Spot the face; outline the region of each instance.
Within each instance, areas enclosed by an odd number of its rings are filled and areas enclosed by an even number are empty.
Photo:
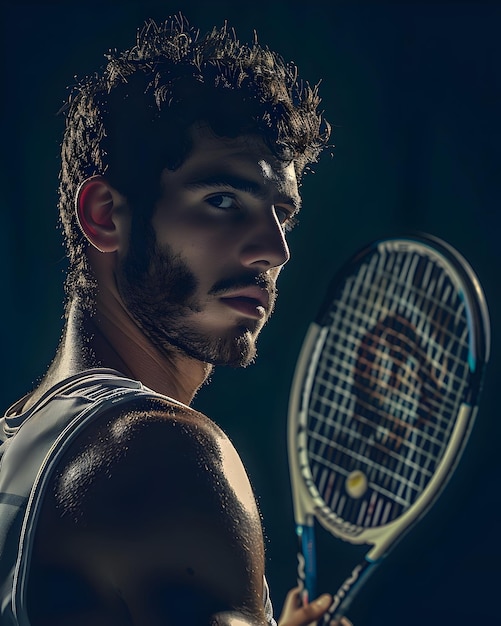
[[[117,282],[127,307],[150,340],[161,350],[171,352],[174,347],[194,358],[213,364],[247,365],[255,358],[257,337],[272,312],[276,296],[276,280],[289,255],[285,234],[299,208],[300,199],[293,164],[281,162],[256,137],[217,138],[205,126],[193,130],[193,150],[178,170],[165,170],[162,175],[162,195],[156,206],[150,227],[139,235],[133,229],[128,252],[121,261]]]

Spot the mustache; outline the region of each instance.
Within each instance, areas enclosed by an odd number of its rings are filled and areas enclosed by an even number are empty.
[[[220,280],[209,290],[209,295],[220,296],[227,292],[252,286],[257,286],[268,291],[270,302],[274,302],[278,294],[278,291],[275,282],[267,274],[249,275],[245,275],[235,276]]]

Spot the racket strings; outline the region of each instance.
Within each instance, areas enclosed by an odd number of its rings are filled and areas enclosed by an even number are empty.
[[[444,401],[449,403],[449,397],[437,401],[435,393],[431,392],[433,388],[455,385],[459,387],[464,385],[466,366],[456,354],[451,354],[452,345],[447,344],[445,349],[439,349],[438,345],[430,345],[427,356],[429,365],[424,369],[429,369],[431,374],[422,381],[429,392],[431,407],[436,410]],[[341,322],[339,332],[333,333],[328,337],[329,349],[333,352],[324,358],[333,360],[337,357],[337,362],[330,364],[327,360],[324,366],[326,370],[335,365],[339,370],[339,376],[345,378],[351,385],[352,369],[351,357],[356,345],[356,338],[343,336],[349,325]],[[406,364],[409,374],[415,366],[415,358],[413,354],[409,354]],[[467,346],[468,330],[464,328],[460,343],[464,346],[463,352],[467,352]],[[351,313],[351,309],[343,305],[337,314],[342,315]],[[333,385],[329,378],[325,378],[325,390],[334,389]],[[401,380],[403,386],[399,392],[403,397],[406,389],[406,380],[404,375]],[[412,405],[414,396],[409,392],[407,399]],[[445,359],[452,362],[448,369],[444,364]],[[408,384],[408,392],[413,391],[413,387]],[[455,402],[451,403],[451,410],[455,409]],[[363,365],[365,359],[361,358],[359,363]],[[438,336],[437,341],[442,339],[443,334]],[[430,344],[436,344],[432,337]],[[346,393],[351,393],[348,385]],[[362,324],[362,319],[357,321]],[[429,384],[434,380],[434,384]]]
[[[430,479],[445,450],[467,383],[468,329],[464,303],[450,279],[434,259],[417,254],[392,252],[385,254],[373,254],[345,284],[330,312],[330,326],[313,379],[308,408],[308,455],[313,481],[319,493],[331,510],[349,523],[365,527],[387,523],[399,515],[415,501]],[[366,491],[360,495],[347,493],[347,482],[358,471],[367,481]]]

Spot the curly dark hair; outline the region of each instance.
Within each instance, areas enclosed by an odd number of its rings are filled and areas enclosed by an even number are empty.
[[[84,302],[93,300],[94,281],[85,253],[87,243],[76,220],[74,203],[78,185],[91,176],[101,174],[128,199],[135,212],[142,210],[143,219],[149,219],[160,190],[160,173],[166,167],[173,169],[180,166],[190,151],[189,130],[196,121],[206,122],[216,135],[228,138],[250,133],[260,136],[275,156],[294,162],[297,177],[301,177],[306,167],[317,160],[329,137],[330,127],[318,110],[319,101],[318,89],[300,81],[294,63],[286,64],[279,55],[254,41],[251,45],[239,43],[234,31],[225,25],[201,37],[181,13],[159,24],[149,19],[138,32],[136,44],[123,52],[111,51],[106,56],[108,61],[101,72],[86,78],[73,87],[65,107],[66,127],[63,139],[59,194],[60,215],[70,263],[66,286],[68,296],[80,296]]]

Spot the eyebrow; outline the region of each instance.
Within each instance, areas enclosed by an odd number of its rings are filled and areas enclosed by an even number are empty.
[[[220,175],[217,174],[189,181],[184,184],[185,188],[190,189],[199,189],[213,187],[221,187],[233,189],[248,193],[259,199],[264,199],[267,195],[263,186],[254,181],[245,178],[225,173]],[[280,193],[280,200],[294,207],[297,212],[301,207],[301,200],[299,196],[291,196]]]

